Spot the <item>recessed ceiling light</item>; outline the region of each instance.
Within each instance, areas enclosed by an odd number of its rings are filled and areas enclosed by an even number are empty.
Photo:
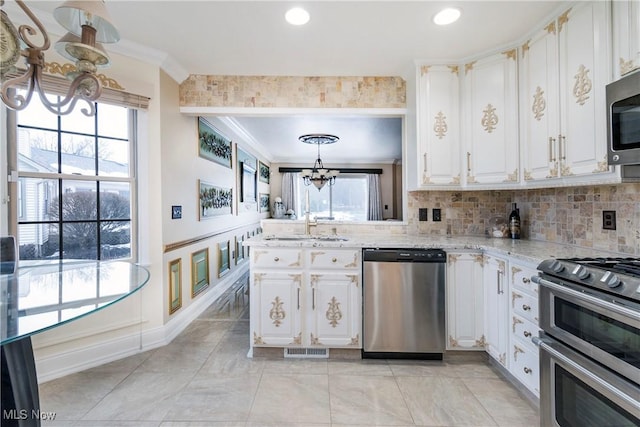
[[[461,14],[460,9],[456,8],[446,8],[436,14],[433,18],[433,22],[438,25],[447,25],[457,21]]]
[[[303,25],[307,23],[310,19],[310,15],[305,9],[298,7],[294,7],[286,12],[285,17],[287,22],[293,25]]]

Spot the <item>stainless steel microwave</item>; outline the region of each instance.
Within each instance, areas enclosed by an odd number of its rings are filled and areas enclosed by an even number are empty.
[[[640,69],[606,86],[608,143],[608,165],[640,165]]]

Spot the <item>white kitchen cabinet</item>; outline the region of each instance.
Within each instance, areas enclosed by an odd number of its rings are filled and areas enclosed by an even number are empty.
[[[465,179],[467,187],[474,187],[489,184],[513,185],[519,182],[518,119],[517,54],[517,48],[504,52],[491,55],[465,65],[464,70],[463,103],[464,107],[463,136],[466,148],[464,156]]]
[[[447,350],[485,350],[484,319],[483,265],[483,256],[481,252],[458,252],[452,251],[447,253],[446,295],[447,321]]]
[[[309,282],[312,294],[311,299],[311,321],[308,326],[309,334],[309,343],[314,346],[335,347],[349,347],[360,348],[360,324],[362,304],[361,295],[362,291],[359,272],[355,271],[348,273],[319,272],[315,271],[309,274]]]
[[[612,2],[613,28],[613,42],[614,54],[613,56],[614,80],[637,69],[640,68],[640,2],[636,0],[619,0]]]
[[[531,342],[531,338],[539,335],[538,318],[538,286],[529,279],[538,273],[535,266],[511,260],[509,265],[510,271],[509,285],[510,299],[509,314],[510,320],[509,339],[509,371],[535,395],[539,397],[539,361],[538,348]]]
[[[523,149],[522,163],[525,182],[556,180],[584,182],[585,177],[602,180],[606,175],[615,180],[615,171],[606,164],[606,115],[605,86],[610,80],[609,17],[608,2],[583,2],[575,5],[543,28],[522,46],[520,68],[521,133]]]
[[[485,342],[487,352],[502,365],[508,367],[507,349],[508,347],[508,316],[509,312],[508,299],[508,285],[506,274],[508,261],[502,258],[485,254],[484,271],[484,295],[485,317]]]
[[[308,317],[309,344],[315,346],[360,348],[362,307],[361,266],[361,249],[308,249],[307,253],[309,264],[308,284],[311,291],[311,301],[306,300],[306,309]]]
[[[418,97],[417,101],[418,149],[418,162],[419,166],[418,183],[419,188],[432,188],[436,186],[460,186],[460,134],[459,111],[459,65],[420,65],[418,69]]]
[[[359,249],[273,248],[255,247],[251,253],[250,327],[252,347],[338,347],[361,348],[361,258]]]
[[[251,251],[250,282],[250,318],[251,340],[253,346],[273,345],[278,346],[300,345],[302,341],[303,318],[301,309],[303,286],[303,250],[296,248],[255,248]]]
[[[251,315],[251,339],[254,346],[293,346],[302,344],[302,318],[301,305],[302,279],[303,275],[301,271],[294,271],[285,273],[258,271],[251,273],[250,307]]]

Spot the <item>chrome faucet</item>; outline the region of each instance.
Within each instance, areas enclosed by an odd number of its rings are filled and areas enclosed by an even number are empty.
[[[311,234],[311,227],[313,226],[317,226],[317,219],[313,221],[310,220],[310,209],[309,194],[309,190],[307,189],[305,193],[305,233],[307,236]]]
[[[317,226],[317,219],[313,220],[310,220],[310,213],[308,209],[305,214],[305,234],[307,235],[311,235],[311,227],[313,227]]]

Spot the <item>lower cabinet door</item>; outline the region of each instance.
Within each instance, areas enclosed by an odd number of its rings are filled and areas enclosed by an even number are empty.
[[[361,348],[360,330],[361,306],[362,302],[361,293],[360,276],[356,270],[353,274],[343,273],[310,272],[309,279],[311,294],[307,299],[307,310],[309,321],[308,329],[310,344],[328,347],[342,347]]]
[[[510,361],[509,371],[519,380],[535,395],[539,397],[539,356],[538,349],[530,342],[514,338],[512,339],[509,353]]]
[[[484,319],[483,268],[483,255],[479,253],[447,253],[446,295],[447,317],[447,350],[485,350]]]
[[[302,272],[293,271],[289,273],[263,272],[252,272],[250,296],[251,306],[251,339],[254,346],[289,346],[302,345],[302,326],[301,317],[302,291]]]

